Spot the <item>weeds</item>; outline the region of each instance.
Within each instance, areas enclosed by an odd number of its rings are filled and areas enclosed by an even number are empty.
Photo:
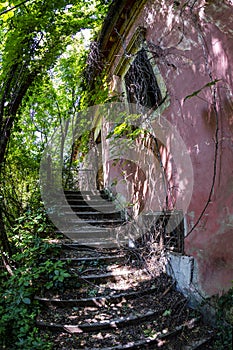
[[[38,350],[50,350],[52,346],[48,339],[41,339],[39,332],[36,326],[36,318],[39,312],[39,304],[34,298],[35,294],[39,291],[41,287],[49,289],[63,282],[69,275],[63,268],[64,263],[59,260],[55,262],[45,257],[49,255],[56,255],[58,250],[58,246],[49,244],[37,235],[38,232],[42,232],[45,228],[45,221],[42,214],[40,213],[32,219],[28,214],[20,218],[13,229],[14,235],[12,239],[16,250],[10,261],[12,267],[13,275],[11,276],[4,270],[0,271],[0,312],[1,316],[0,323],[0,348],[10,350],[20,349],[27,350],[35,349]],[[33,227],[36,232],[33,232]]]
[[[218,298],[217,303],[217,327],[218,325],[216,340],[214,344],[214,349],[217,350],[230,350],[232,349],[233,337],[232,331],[233,325],[233,286],[227,293]]]

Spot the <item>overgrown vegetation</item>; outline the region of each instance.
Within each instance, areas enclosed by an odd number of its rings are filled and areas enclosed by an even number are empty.
[[[1,256],[0,285],[0,345],[1,349],[50,349],[49,340],[42,341],[35,326],[35,319],[38,312],[37,302],[33,298],[37,291],[42,285],[47,289],[62,282],[68,276],[63,267],[63,262],[55,262],[46,258],[51,254],[56,255],[56,246],[51,246],[46,239],[53,236],[54,229],[44,212],[39,190],[39,168],[42,153],[48,141],[56,128],[63,128],[65,120],[75,115],[87,105],[86,84],[83,73],[86,68],[88,45],[88,38],[95,34],[102,22],[110,2],[105,0],[77,1],[58,0],[54,1],[29,0],[23,1],[17,0],[1,2],[0,7],[0,116],[0,249]]]
[[[47,217],[43,211],[39,209],[33,212],[26,212],[23,216],[19,217],[12,229],[14,233],[12,237],[12,242],[15,251],[8,261],[11,269],[10,274],[8,270],[1,269],[0,276],[1,279],[0,290],[1,295],[0,308],[1,317],[0,322],[0,345],[2,349],[50,349],[49,342],[41,340],[38,335],[38,331],[35,325],[35,321],[38,311],[38,305],[34,298],[35,294],[42,286],[48,289],[61,282],[70,275],[63,269],[63,263],[60,261],[55,262],[48,258],[51,254],[55,257],[57,250],[57,246],[47,242],[40,236],[49,235],[49,230],[54,229],[48,223]]]
[[[102,22],[111,1],[105,0],[70,0],[43,1],[39,0],[13,1],[0,3],[0,147],[0,251],[1,255],[0,284],[0,348],[9,350],[20,349],[52,349],[49,339],[41,339],[35,322],[39,306],[34,296],[41,287],[48,289],[58,286],[69,276],[60,260],[55,262],[48,256],[56,256],[58,247],[48,243],[48,238],[54,237],[54,228],[44,212],[39,191],[39,168],[42,154],[48,141],[58,127],[63,134],[65,128],[64,121],[75,116],[89,104],[97,104],[109,101],[108,90],[108,83],[105,76],[98,45],[95,41],[88,47],[88,36],[95,36]],[[141,136],[146,136],[145,131],[122,122],[110,133],[116,140],[125,134],[131,141]],[[216,342],[216,349],[227,349],[232,335],[229,325],[223,327]],[[218,300],[220,313],[224,304],[228,308],[232,302],[232,291]],[[88,153],[90,134],[84,134],[80,140],[82,154]],[[137,257],[144,261],[147,255],[152,255],[151,250],[144,248]],[[198,95],[201,90],[219,81],[215,79],[184,99]],[[151,248],[158,251],[158,241]],[[219,313],[219,323],[224,317]],[[70,165],[68,158],[66,167]],[[94,289],[91,296],[96,295]],[[160,96],[156,104],[161,100]]]
[[[216,350],[231,350],[232,348],[233,336],[233,331],[232,333],[233,327],[233,286],[229,291],[217,299],[217,327],[218,327],[216,340],[214,345]]]
[[[67,1],[45,2],[39,1],[16,2],[11,5],[7,2],[1,4],[0,11],[1,29],[0,34],[2,39],[0,49],[1,53],[0,98],[1,103],[0,116],[0,174],[1,184],[0,193],[3,204],[0,211],[1,243],[2,248],[10,253],[10,246],[8,240],[8,230],[15,218],[20,216],[24,207],[29,205],[34,192],[38,185],[38,171],[41,155],[47,142],[57,127],[63,128],[62,122],[86,106],[85,83],[82,72],[86,69],[87,43],[87,37],[97,30],[106,12],[108,1]]]

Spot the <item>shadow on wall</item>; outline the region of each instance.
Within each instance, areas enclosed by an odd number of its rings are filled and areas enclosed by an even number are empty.
[[[197,261],[199,278],[200,284],[205,292],[209,295],[213,295],[227,290],[232,286],[233,276],[233,179],[233,171],[232,167],[233,161],[233,146],[232,139],[233,126],[232,118],[233,112],[232,99],[226,98],[226,90],[223,83],[218,86],[218,97],[217,116],[212,106],[202,112],[203,127],[198,140],[200,153],[196,156],[198,167],[194,167],[195,173],[195,186],[191,205],[194,215],[193,225],[200,219],[196,228],[185,240],[185,252],[190,255],[194,256]],[[206,206],[206,211],[202,211]]]
[[[105,173],[107,181],[107,185],[122,205],[122,207],[127,208],[128,214],[133,217],[137,216],[143,211],[153,211],[172,210],[175,208],[176,194],[177,194],[174,176],[176,173],[175,165],[171,155],[167,147],[149,133],[145,135],[141,135],[135,140],[133,140],[134,146],[134,152],[130,153],[130,149],[127,149],[128,159],[124,158],[124,151],[118,151],[119,154],[123,154],[122,158],[117,158],[107,161],[105,167]],[[118,147],[118,144],[123,140],[119,139],[114,144],[114,149]]]

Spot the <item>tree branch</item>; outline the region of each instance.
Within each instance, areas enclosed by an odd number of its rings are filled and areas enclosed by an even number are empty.
[[[13,271],[7,259],[2,252],[1,250],[1,256],[3,264],[8,273],[12,276],[14,275]]]
[[[14,6],[9,9],[7,9],[1,12],[0,15],[0,16],[9,12],[15,9],[16,8],[21,6],[22,5],[23,5],[28,2],[32,0],[26,0],[24,1],[23,1],[20,3]]]

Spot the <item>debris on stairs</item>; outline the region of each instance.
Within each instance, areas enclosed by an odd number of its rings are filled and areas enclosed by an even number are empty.
[[[41,295],[36,297],[42,306],[41,313],[38,317],[37,323],[41,330],[41,334],[49,334],[49,340],[53,339],[54,349],[144,349],[195,349],[197,344],[207,344],[212,335],[212,330],[205,326],[195,312],[187,307],[187,300],[175,290],[173,281],[163,273],[157,276],[151,276],[145,269],[134,267],[134,262],[130,257],[128,251],[123,254],[122,250],[113,249],[95,249],[91,250],[87,248],[87,261],[84,256],[86,250],[70,249],[65,244],[61,246],[60,260],[67,261],[67,269],[71,276],[62,285],[49,290],[41,289]]]
[[[78,231],[68,235],[71,241],[61,239],[59,255],[53,258],[64,262],[69,275],[64,281],[50,289],[42,288],[40,294],[35,297],[41,305],[41,311],[37,318],[37,322],[42,338],[49,334],[49,339],[53,344],[53,349],[66,350],[73,349],[96,350],[151,349],[187,350],[202,349],[211,349],[211,342],[215,332],[202,322],[201,316],[188,307],[188,303],[184,296],[176,291],[174,283],[171,278],[164,274],[161,268],[155,266],[153,271],[149,270],[145,260],[141,261],[134,248],[118,247],[114,244],[110,245],[110,241],[105,244],[95,244],[96,233],[95,226],[102,228],[103,218],[96,208],[93,212],[96,216],[93,236],[90,227],[87,233],[88,239],[76,239]],[[93,215],[89,205],[95,195],[93,194],[80,201],[80,194],[66,193],[73,206],[79,216],[81,211],[86,214],[85,220],[93,219]],[[118,218],[110,216],[109,220],[123,220],[117,211]],[[104,221],[108,219],[105,211]],[[108,214],[113,214],[112,207]],[[118,223],[112,223],[108,225],[117,225]],[[108,227],[105,221],[104,225]]]

